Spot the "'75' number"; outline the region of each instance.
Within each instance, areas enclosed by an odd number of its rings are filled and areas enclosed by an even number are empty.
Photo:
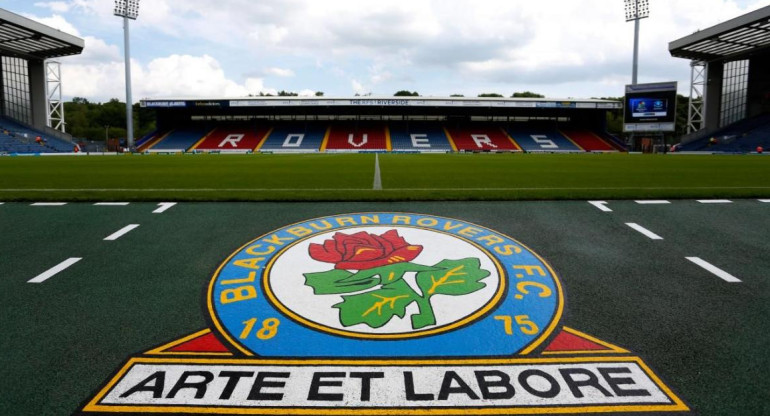
[[[536,323],[533,322],[528,315],[518,315],[512,318],[511,316],[507,315],[494,316],[494,320],[498,320],[503,322],[506,335],[512,336],[514,332],[513,327],[514,318],[522,333],[529,335],[538,334],[539,328]]]

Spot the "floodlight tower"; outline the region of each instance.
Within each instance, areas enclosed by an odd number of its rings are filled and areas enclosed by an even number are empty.
[[[636,85],[638,76],[638,63],[639,43],[640,21],[641,19],[649,17],[649,0],[625,0],[625,6],[626,22],[635,21],[634,51],[633,60],[632,81],[632,85]]]
[[[136,20],[139,12],[139,0],[115,0],[115,4],[114,15],[123,18],[124,26],[124,41],[125,63],[126,104],[127,126],[127,147],[132,150],[134,146],[133,123],[133,109],[131,81],[130,52],[129,19]]]

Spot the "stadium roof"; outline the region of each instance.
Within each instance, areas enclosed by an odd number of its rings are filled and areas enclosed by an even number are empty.
[[[293,107],[304,106],[327,107],[454,107],[497,108],[566,108],[589,109],[622,109],[622,104],[617,101],[597,99],[588,99],[518,98],[460,97],[366,97],[341,98],[319,97],[247,97],[245,98],[195,99],[183,98],[145,99],[141,101],[143,107],[154,108],[236,107],[240,108],[249,107]]]
[[[70,35],[0,8],[0,54],[20,57],[28,59],[46,59],[64,56],[80,54],[84,47],[84,40],[75,36]]]
[[[711,61],[732,59],[756,53],[770,48],[770,5],[755,11],[695,33],[669,43],[669,50],[672,56],[693,60],[706,61]]]

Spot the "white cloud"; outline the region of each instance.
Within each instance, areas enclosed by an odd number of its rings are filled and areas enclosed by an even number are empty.
[[[70,9],[70,3],[62,1],[53,1],[51,2],[38,2],[34,4],[36,7],[47,8],[53,12],[60,13],[67,13]]]
[[[227,78],[221,65],[213,58],[209,56],[172,55],[167,57],[154,59],[146,66],[132,60],[132,82],[134,99],[157,97],[240,97],[261,92],[268,93],[275,93],[274,89],[266,88],[262,80],[258,78],[249,78],[242,84]],[[124,63],[116,61],[100,63],[86,63],[68,62],[62,67],[64,82],[64,93],[68,96],[96,97],[99,101],[115,97],[124,97]]]
[[[271,75],[281,77],[294,77],[296,72],[292,71],[294,70],[275,67],[271,67],[269,68],[265,68],[263,72],[266,75]]]
[[[23,14],[23,16],[42,24],[46,25],[63,32],[76,36],[80,37],[80,31],[76,28],[63,17],[61,15],[55,14],[50,17],[38,17],[33,15],[27,14]]]
[[[154,55],[138,67],[147,77],[134,79],[138,91],[142,81],[149,84],[143,89],[151,95],[241,92],[254,93],[255,88],[264,88],[260,76],[286,77],[285,88],[299,88],[305,85],[327,90],[336,87],[330,94],[384,92],[406,89],[430,92],[440,95],[461,91],[467,94],[495,90],[508,94],[515,90],[538,90],[549,94],[569,96],[619,95],[630,78],[633,25],[625,22],[622,3],[603,0],[541,0],[534,2],[502,0],[323,0],[229,0],[217,2],[206,0],[156,0],[143,2],[135,28],[154,44],[135,43],[136,51],[153,50]],[[765,0],[651,0],[651,17],[642,22],[640,81],[679,80],[684,90],[689,82],[689,62],[669,56],[667,42],[765,5]],[[78,29],[114,26],[111,0],[42,1],[36,5],[50,9],[55,15],[42,21],[68,31],[77,30],[58,13],[80,17]],[[82,61],[104,69],[121,63],[115,56],[121,49],[86,35],[87,47]],[[256,59],[264,69],[252,81],[228,79],[227,73],[253,73]],[[156,40],[170,49],[155,52]],[[162,75],[168,70],[179,71],[176,76]],[[201,85],[209,78],[212,87]]]

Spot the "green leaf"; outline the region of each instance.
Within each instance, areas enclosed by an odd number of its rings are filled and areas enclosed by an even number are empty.
[[[344,280],[349,281],[367,280],[379,275],[384,285],[390,284],[402,279],[405,274],[409,272],[418,272],[436,270],[435,268],[408,262],[404,262],[360,271],[357,273],[352,275]]]
[[[469,294],[482,289],[487,285],[480,281],[489,276],[490,272],[481,268],[479,259],[475,258],[468,258],[460,260],[443,260],[433,267],[437,270],[431,271],[427,271],[418,273],[416,278],[418,286],[426,298],[438,294],[454,296],[459,296]]]
[[[343,296],[344,301],[333,306],[340,310],[340,321],[346,327],[363,323],[373,328],[378,328],[383,326],[396,316],[403,318],[406,313],[406,307],[419,297],[404,280],[398,280],[379,289],[360,294]]]
[[[334,269],[330,271],[317,273],[305,273],[305,284],[313,288],[314,294],[319,295],[351,293],[369,289],[379,284],[379,279],[371,277],[366,279],[360,279],[349,281],[346,280],[354,274],[347,271]]]

